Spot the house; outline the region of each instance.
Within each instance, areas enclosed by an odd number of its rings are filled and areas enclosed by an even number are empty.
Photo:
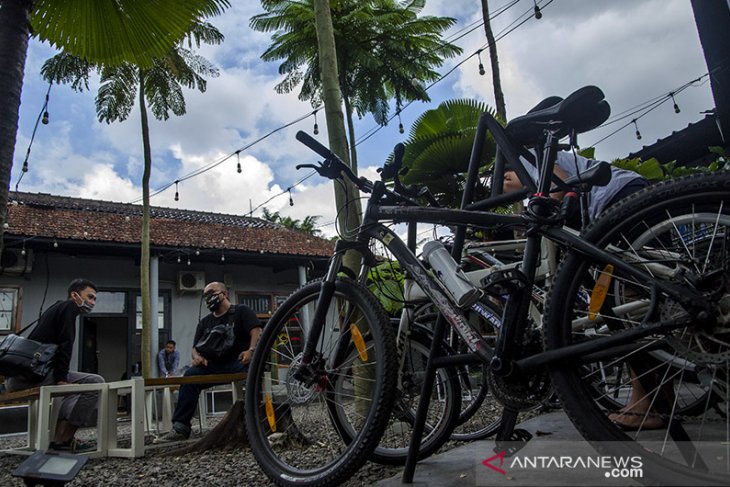
[[[123,374],[132,375],[141,359],[140,246],[142,207],[137,205],[33,193],[10,192],[4,242],[5,247],[0,264],[0,335],[15,331],[37,319],[41,312],[59,299],[65,299],[67,285],[75,277],[86,277],[99,285],[97,304],[93,312],[80,317],[72,366],[81,371],[98,373],[108,380],[119,380]],[[252,217],[154,207],[151,211],[151,293],[159,297],[152,305],[159,331],[153,346],[156,351],[169,339],[175,340],[181,353],[181,365],[190,364],[189,355],[197,322],[207,312],[202,301],[202,289],[207,282],[220,281],[227,284],[232,302],[249,304],[264,321],[285,297],[311,277],[312,272],[322,271],[333,249],[331,242]]]

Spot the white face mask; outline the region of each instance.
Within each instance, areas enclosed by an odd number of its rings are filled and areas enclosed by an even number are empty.
[[[75,303],[79,309],[80,313],[83,314],[88,314],[94,309],[95,303],[91,302],[91,303],[84,300],[82,296],[80,294],[76,293],[77,296],[81,299],[81,303],[76,303],[75,299],[74,301]]]

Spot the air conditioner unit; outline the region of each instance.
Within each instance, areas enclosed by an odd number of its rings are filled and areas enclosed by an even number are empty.
[[[205,273],[202,271],[179,271],[177,282],[179,291],[202,291],[205,286]]]
[[[5,249],[0,258],[0,274],[5,275],[23,275],[28,273],[32,270],[33,254],[32,250],[20,249],[11,248],[13,249]]]

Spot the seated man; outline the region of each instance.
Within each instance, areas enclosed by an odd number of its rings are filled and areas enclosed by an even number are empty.
[[[177,375],[177,371],[179,366],[180,358],[179,352],[175,349],[177,343],[173,340],[168,340],[165,346],[158,354],[158,366],[160,377],[168,377]]]
[[[204,317],[197,326],[193,343],[198,345],[214,326],[232,324],[235,336],[234,344],[221,354],[203,354],[193,346],[192,351],[192,366],[185,371],[184,376],[190,376],[246,372],[261,331],[261,325],[253,310],[244,305],[233,306],[230,302],[225,284],[213,281],[206,286],[203,293],[206,304],[211,313]],[[191,431],[191,424],[201,391],[208,386],[201,384],[183,384],[180,388],[176,407],[172,417],[173,427],[171,431],[155,440],[159,443],[183,440],[189,438]]]
[[[104,379],[100,375],[70,371],[70,363],[76,335],[76,318],[81,314],[86,314],[92,310],[96,301],[96,285],[90,281],[85,279],[75,279],[70,283],[66,300],[56,302],[42,314],[36,326],[29,335],[29,339],[48,344],[57,344],[58,348],[53,361],[53,369],[43,380],[34,382],[18,377],[11,377],[6,380],[6,385],[9,392],[49,385],[103,383]],[[78,428],[96,425],[98,393],[94,392],[82,393],[63,397],[54,439],[49,445],[49,449],[77,452],[94,449],[93,444],[76,440],[75,435]]]

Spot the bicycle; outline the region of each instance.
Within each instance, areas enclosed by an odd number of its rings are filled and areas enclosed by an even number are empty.
[[[575,135],[601,124],[611,112],[598,87],[585,87],[554,106],[512,120],[504,129],[487,113],[480,119],[461,210],[420,207],[413,198],[391,191],[382,183],[358,178],[335,156],[301,131],[296,137],[326,159],[319,166],[307,165],[329,179],[346,178],[363,192],[372,193],[356,241],[339,241],[324,280],[296,291],[277,311],[266,326],[252,359],[247,383],[246,423],[254,454],[265,473],[277,484],[329,485],[341,482],[364,463],[377,445],[391,414],[396,367],[393,337],[385,315],[373,297],[356,281],[336,278],[344,251],[357,248],[367,266],[374,263],[367,244],[372,239],[383,242],[440,311],[434,336],[439,336],[447,321],[475,356],[487,364],[490,389],[506,408],[500,439],[512,438],[514,413],[544,398],[548,371],[568,415],[584,437],[608,453],[641,455],[645,475],[659,482],[728,484],[728,471],[711,460],[718,452],[714,442],[708,455],[703,439],[722,440],[722,432],[704,430],[705,420],[728,422],[728,417],[709,407],[711,397],[721,397],[720,411],[727,409],[728,322],[726,231],[730,218],[724,201],[730,197],[730,175],[696,176],[663,183],[636,193],[611,209],[579,237],[561,227],[576,196],[568,194],[561,203],[549,198],[552,168],[557,150],[573,148]],[[380,220],[457,225],[453,256],[460,256],[465,227],[519,226],[526,229],[526,244],[521,268],[494,277],[488,290],[507,291],[502,327],[493,347],[471,328],[451,296],[391,229],[381,224]],[[629,363],[653,405],[644,415],[659,414],[668,424],[659,450],[646,450],[658,438],[654,431],[637,431],[630,438],[606,417],[610,411],[596,397],[591,365],[613,361]],[[521,195],[498,195],[481,202],[471,202],[485,130],[490,130],[499,147],[495,174],[507,159],[518,171],[520,147],[534,144],[541,166],[539,180],[523,215],[502,215],[481,211]],[[526,335],[527,315],[541,237],[569,249],[548,296],[544,323],[547,350],[537,349]],[[670,391],[690,366],[698,372],[708,399],[700,420],[675,416],[677,399]],[[434,339],[425,373],[404,482],[414,468],[436,368],[456,361],[440,355],[440,344]],[[686,362],[678,375],[656,374],[645,358],[656,349]],[[565,183],[577,192],[605,181],[610,172],[604,162]],[[292,321],[302,326],[306,339],[302,351],[277,349],[277,335],[288,332]],[[355,436],[342,435],[343,420]],[[586,321],[608,328],[599,334]],[[558,139],[570,135],[570,144],[560,144]],[[617,451],[611,441],[625,441]],[[280,358],[287,370],[279,371]]]

